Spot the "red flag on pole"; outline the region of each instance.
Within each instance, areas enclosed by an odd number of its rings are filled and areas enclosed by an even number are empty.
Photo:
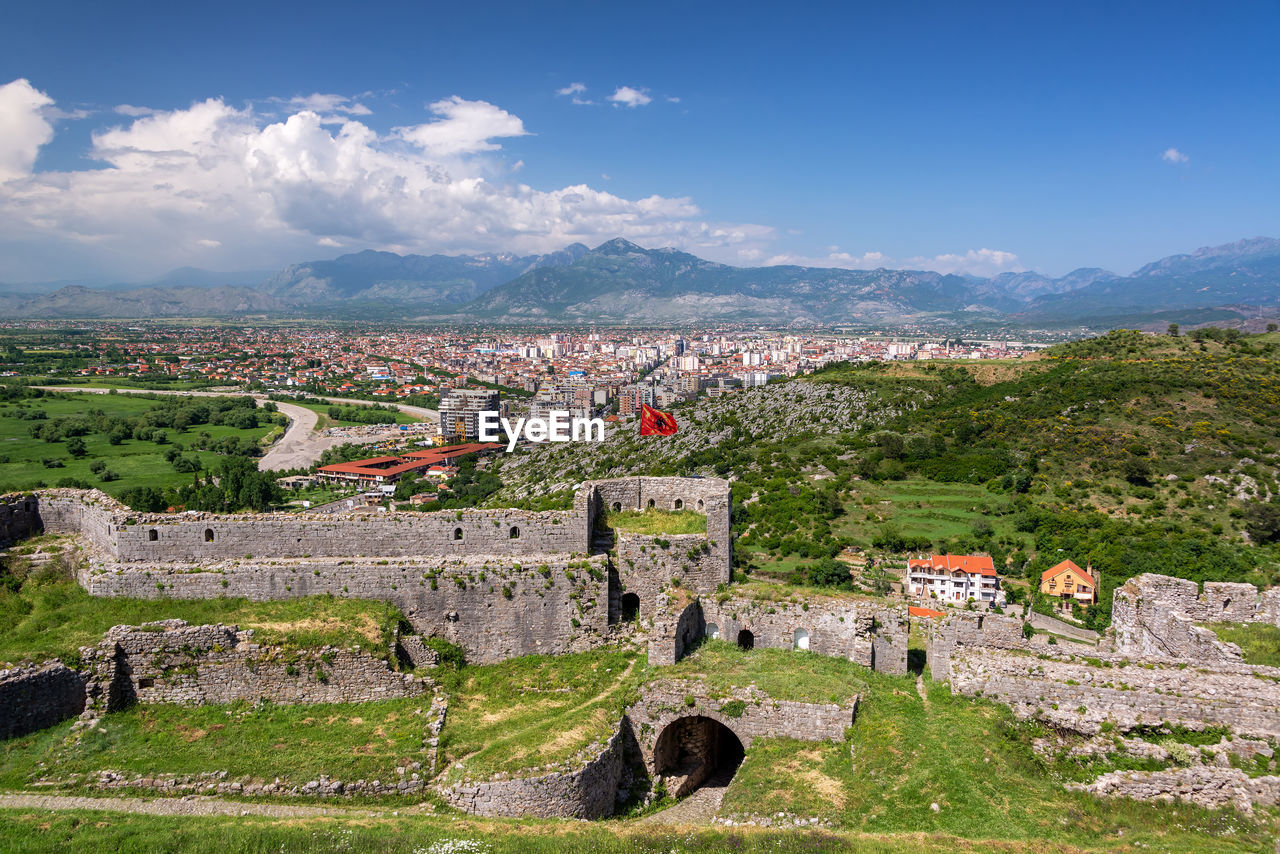
[[[640,436],[668,436],[677,432],[678,426],[675,418],[672,414],[658,410],[646,404],[642,404],[640,427]]]

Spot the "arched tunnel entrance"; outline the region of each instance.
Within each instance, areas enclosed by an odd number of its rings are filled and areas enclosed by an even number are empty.
[[[708,783],[724,785],[732,778],[744,756],[743,744],[730,728],[714,719],[702,716],[687,716],[675,720],[660,733],[654,749],[654,772],[665,779],[668,792],[676,797],[681,797]]]

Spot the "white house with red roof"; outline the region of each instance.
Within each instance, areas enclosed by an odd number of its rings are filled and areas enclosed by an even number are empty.
[[[999,592],[999,579],[991,557],[984,555],[929,555],[931,556],[908,560],[907,589],[911,595],[922,598],[934,597],[943,602],[964,603],[972,598],[975,602],[996,603]]]

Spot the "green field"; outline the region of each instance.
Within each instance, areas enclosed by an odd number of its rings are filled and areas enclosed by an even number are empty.
[[[104,716],[100,723],[77,739],[70,739],[71,720],[31,735],[0,741],[0,786],[22,789],[43,778],[67,788],[77,788],[73,780],[94,777],[99,770],[109,769],[128,774],[191,774],[226,771],[230,778],[273,779],[299,786],[324,773],[337,780],[398,781],[396,765],[427,761],[423,740],[431,700],[429,696],[360,703],[289,705],[239,703],[190,707],[162,704],[140,705]]]
[[[1213,623],[1205,626],[1215,632],[1221,640],[1237,644],[1241,649],[1245,661],[1250,664],[1280,667],[1280,627],[1262,623]]]
[[[358,644],[378,657],[389,657],[389,641],[400,618],[399,611],[384,603],[322,596],[262,602],[234,598],[199,600],[136,599],[90,596],[73,581],[40,582],[28,579],[17,592],[0,585],[0,662],[42,661],[52,657],[74,662],[80,647],[98,644],[106,630],[118,624],[134,625],[169,618],[182,618],[192,624],[221,623],[254,629],[256,641],[293,648],[313,648],[329,644],[339,646]]]
[[[31,427],[45,422],[20,419],[18,412],[37,410],[45,411],[48,420],[81,415],[96,410],[118,417],[137,416],[156,405],[156,401],[130,395],[60,394],[56,396],[0,403],[0,493],[52,486],[67,478],[83,481],[114,495],[136,486],[174,487],[190,483],[193,475],[179,472],[164,457],[165,451],[176,445],[186,445],[200,432],[208,433],[213,440],[236,436],[256,443],[271,430],[273,425],[265,424],[249,429],[239,429],[228,426],[199,425],[180,431],[171,429],[164,431],[170,444],[128,439],[113,446],[102,433],[83,436],[87,454],[77,459],[69,453],[65,442],[47,442],[30,436]],[[185,450],[185,455],[197,457],[206,469],[216,468],[221,455],[208,451]],[[119,479],[104,481],[89,467],[97,460],[104,461]],[[43,459],[56,459],[64,464],[50,469],[43,464]]]
[[[631,823],[482,820],[384,809],[372,816],[361,813],[310,818],[216,817],[189,815],[167,817],[86,810],[51,812],[41,809],[0,809],[0,852],[64,852],[68,850],[133,852],[255,852],[280,854],[342,854],[371,851],[380,854],[709,854],[952,854],[956,852],[1000,852],[1004,854],[1080,854],[1084,852],[1145,850],[1126,846],[1123,840],[1080,846],[1030,840],[1009,842],[998,839],[997,828],[979,842],[943,834],[910,833],[899,837],[818,830],[782,830],[637,826]],[[1171,833],[1160,836],[1158,852],[1269,852],[1257,832],[1223,841],[1211,849],[1197,846],[1203,839]]]

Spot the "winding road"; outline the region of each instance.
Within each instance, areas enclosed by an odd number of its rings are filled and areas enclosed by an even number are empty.
[[[309,467],[329,448],[343,443],[368,444],[395,437],[400,431],[393,429],[363,436],[325,436],[314,432],[319,416],[314,410],[295,404],[275,400],[275,405],[290,421],[284,434],[259,461],[258,468],[264,472]],[[159,394],[196,397],[214,397],[232,395],[246,395],[254,398],[259,406],[263,406],[269,399],[260,393],[128,389],[114,389],[118,394]],[[392,403],[402,412],[421,420],[438,422],[439,416],[437,411],[405,404]],[[112,389],[68,386],[35,386],[48,391],[100,394],[108,394]],[[371,401],[345,398],[322,397],[317,399],[339,404],[370,405]]]

